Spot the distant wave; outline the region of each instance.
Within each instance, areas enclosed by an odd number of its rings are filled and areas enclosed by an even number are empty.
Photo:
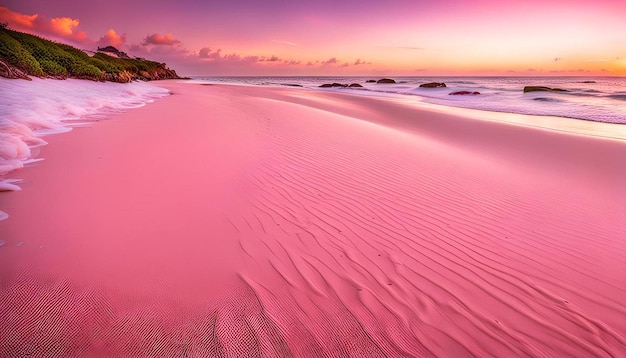
[[[606,96],[606,97],[619,100],[626,101],[626,94],[616,94],[614,95],[610,95]]]
[[[562,102],[561,100],[554,98],[540,97],[538,97],[533,99],[533,100],[543,102]]]
[[[456,84],[469,84],[473,85],[478,83],[475,82],[469,81],[447,81],[447,83]]]

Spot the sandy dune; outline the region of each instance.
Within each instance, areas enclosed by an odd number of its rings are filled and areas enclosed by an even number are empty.
[[[11,216],[0,224],[0,236],[7,242],[0,250],[0,356],[99,356],[443,356],[542,356],[626,356],[626,142],[453,116],[381,99],[293,89],[190,85],[166,82],[173,95],[143,107],[62,135],[49,137],[41,155],[47,159],[20,172],[23,191],[1,194],[0,209]]]

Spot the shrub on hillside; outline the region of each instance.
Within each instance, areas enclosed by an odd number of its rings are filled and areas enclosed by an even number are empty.
[[[29,51],[23,48],[20,43],[9,35],[6,30],[0,28],[0,57],[6,61],[11,65],[24,70],[28,73],[37,76],[42,76],[44,73],[39,63],[29,52]]]

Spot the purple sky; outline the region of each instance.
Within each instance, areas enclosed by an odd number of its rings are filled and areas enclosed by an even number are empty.
[[[13,28],[72,43],[84,48],[112,44],[131,54],[166,62],[183,74],[237,75],[378,74],[400,75],[467,74],[591,74],[626,75],[626,0],[502,1],[498,0],[462,1],[449,0],[431,1],[395,1],[391,2],[347,0],[341,1],[237,1],[203,2],[187,0],[177,1],[55,1],[13,0],[1,3],[0,19]]]

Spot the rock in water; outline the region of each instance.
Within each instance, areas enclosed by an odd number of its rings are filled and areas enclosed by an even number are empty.
[[[566,92],[568,91],[563,89],[557,88],[553,88],[542,86],[526,86],[523,91],[524,93],[529,92],[543,91],[554,92]]]
[[[348,86],[343,84],[337,83],[334,83],[330,84],[323,84],[318,87],[324,88],[339,87],[346,87]]]
[[[430,83],[421,84],[419,87],[426,88],[440,88],[447,87],[445,83],[432,82]]]
[[[351,84],[347,87],[354,88],[362,88],[363,86],[357,83],[353,83]]]
[[[386,78],[384,78],[377,81],[378,84],[392,84],[396,83],[396,81],[392,79]]]

